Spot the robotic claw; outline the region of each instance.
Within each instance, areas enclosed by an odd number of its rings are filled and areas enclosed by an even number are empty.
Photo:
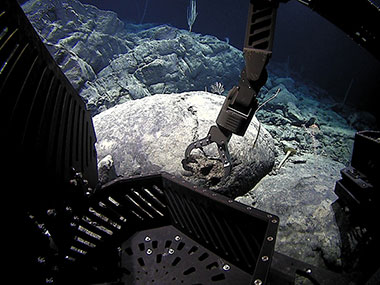
[[[212,143],[218,145],[219,159],[223,164],[225,177],[230,175],[232,168],[231,159],[228,148],[228,142],[233,134],[244,136],[245,132],[258,108],[256,97],[267,78],[266,66],[271,56],[274,36],[274,30],[276,19],[276,14],[279,2],[286,2],[290,0],[250,0],[249,12],[243,52],[245,60],[245,67],[242,72],[238,86],[232,88],[227,96],[216,121],[216,126],[211,127],[206,137],[190,144],[185,151],[185,157],[182,163],[185,170],[191,170],[188,164],[193,161],[191,153],[194,149],[204,147]],[[364,1],[346,2],[343,7],[341,1],[297,0],[301,3],[330,21],[345,32],[356,42],[372,54],[376,58],[380,60],[379,28],[379,7],[371,1]]]
[[[216,121],[216,125],[211,127],[206,137],[190,144],[185,151],[185,157],[182,163],[185,170],[192,171],[188,164],[194,161],[190,153],[195,149],[200,149],[215,142],[219,155],[219,160],[223,163],[224,171],[224,177],[228,177],[232,170],[231,157],[228,148],[228,143],[233,134],[243,137],[254,115],[258,108],[257,95],[267,79],[267,75],[266,66],[271,56],[273,43],[276,13],[278,4],[270,1],[251,1],[250,6],[244,48],[244,52],[245,66],[241,73],[239,84],[231,89],[226,98]]]
[[[192,169],[187,164],[194,161],[190,155],[192,151],[197,148],[202,149],[202,147],[209,145],[212,143],[216,143],[218,150],[220,160],[223,164],[224,170],[224,177],[228,177],[231,172],[232,168],[231,159],[228,148],[228,143],[232,135],[232,133],[227,130],[225,130],[221,127],[217,126],[212,126],[209,131],[206,137],[190,144],[186,149],[185,154],[185,158],[182,162],[184,170],[191,171]]]

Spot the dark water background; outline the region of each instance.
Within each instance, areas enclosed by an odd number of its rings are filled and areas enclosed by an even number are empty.
[[[338,101],[342,101],[352,80],[352,84],[346,103],[371,112],[380,120],[379,106],[375,103],[380,96],[380,63],[370,54],[354,42],[343,32],[311,10],[296,1],[290,1],[286,4],[281,4],[278,12],[274,47],[272,61],[283,62],[289,62],[290,69],[301,74],[303,78],[313,81],[326,90]],[[227,40],[236,47],[242,50],[244,39],[249,0],[232,1],[228,0],[197,0],[197,6],[198,16],[193,27],[192,31],[197,33],[213,35],[222,40]],[[101,9],[115,11],[122,20],[135,23],[146,23],[169,24],[178,28],[187,29],[187,8],[190,4],[190,0],[80,0],[81,2],[94,5]],[[344,13],[344,6],[341,11]]]

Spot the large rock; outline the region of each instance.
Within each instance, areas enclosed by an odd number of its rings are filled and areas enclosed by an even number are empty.
[[[204,149],[204,153],[199,151],[193,151],[192,155],[200,166],[191,173],[183,170],[181,161],[184,157],[184,151],[190,143],[206,136],[210,127],[214,124],[225,97],[205,92],[188,92],[190,93],[156,95],[137,100],[126,102],[101,113],[93,118],[98,141],[96,146],[99,160],[111,153],[115,163],[116,172],[120,175],[129,176],[160,171],[165,171],[180,176],[189,181],[200,186],[205,186],[231,197],[243,194],[249,190],[263,177],[271,170],[274,162],[273,143],[271,136],[263,127],[259,127],[259,123],[255,117],[244,137],[233,136],[229,144],[230,152],[233,159],[233,166],[232,173],[227,179],[223,179],[223,168],[220,162],[206,157],[218,157],[215,143]]]
[[[210,86],[216,82],[221,82],[227,91],[237,84],[244,62],[242,52],[227,43],[209,35],[200,35],[166,25],[158,26],[142,26],[126,24],[119,20],[114,12],[100,10],[93,6],[83,4],[76,0],[30,0],[23,5],[23,9],[53,56],[71,82],[88,104],[88,108],[95,114],[122,102],[132,99],[136,99],[159,93],[165,93],[182,92],[190,90],[210,90]]]
[[[295,258],[316,266],[334,269],[341,266],[341,243],[339,229],[336,223],[332,203],[338,198],[334,193],[335,182],[340,179],[340,170],[345,167],[342,163],[317,155],[306,154],[301,156],[295,156],[286,161],[280,170],[272,173],[261,180],[259,184],[245,195],[235,200],[279,216],[280,222],[278,237],[276,243],[276,250]]]

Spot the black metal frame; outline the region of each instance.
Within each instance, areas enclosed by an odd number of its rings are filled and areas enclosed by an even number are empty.
[[[338,27],[357,43],[368,51],[378,60],[380,60],[380,31],[378,27],[380,26],[380,7],[370,0],[354,1],[328,0],[330,1],[312,0],[299,0],[297,1],[305,5]]]
[[[343,238],[350,233],[355,237],[358,249],[347,253],[345,259],[356,260],[357,266],[361,271],[361,278],[367,280],[380,266],[380,262],[377,260],[368,259],[368,256],[380,254],[380,236],[377,225],[377,218],[379,214],[380,191],[380,131],[362,131],[356,133],[352,157],[350,165],[341,170],[342,179],[336,182],[335,191],[339,198],[337,201],[336,215],[341,215],[342,209],[340,208],[345,208],[343,221],[339,224]]]
[[[154,231],[158,235],[164,237],[167,230],[166,226],[171,226],[199,248],[204,248],[218,260],[222,260],[230,266],[226,285],[233,280],[246,279],[259,280],[264,284],[269,274],[279,221],[278,217],[241,204],[215,193],[199,188],[168,174],[163,173],[154,175],[115,180],[98,191],[79,207],[73,207],[61,209],[51,209],[45,213],[41,212],[33,217],[33,221],[40,221],[49,232],[50,243],[54,242],[57,251],[46,255],[44,259],[49,261],[50,270],[40,270],[38,278],[42,280],[51,278],[64,284],[80,281],[82,285],[103,282],[119,282],[129,276],[134,270],[120,266],[120,262],[130,264],[129,257],[123,245],[129,239],[143,231],[147,232]],[[207,271],[199,271],[197,275],[192,275],[190,281],[196,283],[211,277]],[[189,264],[190,259],[183,259],[182,264]],[[222,274],[224,269],[220,266],[218,270]],[[149,268],[145,268],[141,269],[148,273]],[[159,282],[159,275],[155,280]]]
[[[10,165],[3,174],[8,179],[13,182],[14,193],[7,193],[14,196],[27,207],[33,204],[50,203],[58,197],[66,194],[64,189],[75,173],[80,172],[86,179],[90,187],[94,188],[97,183],[97,163],[95,146],[96,138],[90,113],[86,111],[84,102],[62,72],[42,42],[16,1],[0,1],[0,97],[2,104],[0,119],[3,125],[2,134],[5,138],[1,140],[1,149],[6,150],[5,159]],[[18,179],[21,172],[24,179]],[[38,188],[38,192],[29,190]]]

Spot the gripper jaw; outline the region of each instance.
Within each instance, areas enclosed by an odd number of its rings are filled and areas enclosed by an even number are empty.
[[[217,148],[219,155],[219,160],[222,162],[224,170],[224,177],[228,177],[231,172],[232,166],[230,154],[228,148],[228,143],[230,139],[232,134],[225,130],[223,130],[217,126],[212,126],[209,131],[206,137],[192,143],[187,147],[185,153],[185,157],[182,161],[183,167],[186,170],[191,171],[191,169],[188,165],[188,163],[192,162],[191,153],[194,149],[200,149],[213,143],[217,144]]]

